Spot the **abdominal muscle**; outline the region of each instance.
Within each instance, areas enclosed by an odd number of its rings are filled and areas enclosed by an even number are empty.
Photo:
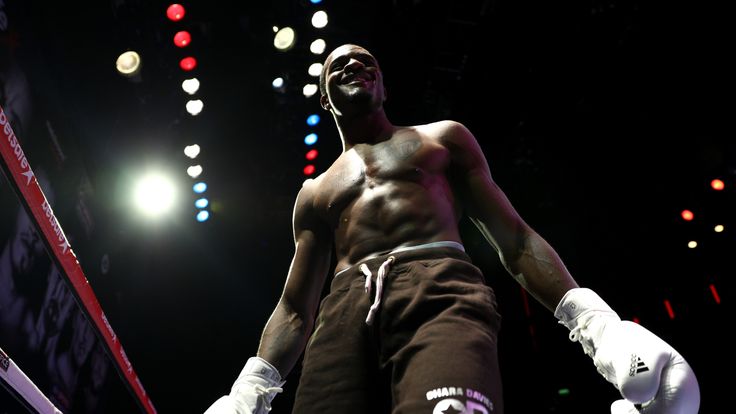
[[[341,213],[335,235],[336,259],[337,259],[336,272],[346,269],[369,257],[387,253],[398,248],[440,241],[461,241],[457,225],[459,215],[453,202],[453,198],[447,182],[442,176],[421,183],[409,181],[393,180],[378,184],[367,185]]]

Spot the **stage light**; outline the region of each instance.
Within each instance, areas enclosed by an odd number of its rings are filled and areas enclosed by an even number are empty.
[[[709,287],[710,290],[716,304],[720,304],[721,302],[720,297],[716,288],[714,284],[710,284]]]
[[[295,43],[296,33],[292,28],[288,27],[284,27],[276,32],[273,43],[276,49],[282,51],[288,51],[293,47]]]
[[[182,89],[187,93],[191,95],[195,94],[199,89],[200,85],[199,79],[195,78],[189,78],[191,79],[187,79],[182,82]]]
[[[323,65],[320,63],[314,63],[309,66],[308,71],[309,75],[316,77],[319,77],[321,73]]]
[[[303,172],[306,175],[310,175],[314,174],[315,170],[315,169],[314,165],[308,165],[304,167]]]
[[[192,57],[185,57],[180,60],[180,68],[185,71],[190,71],[196,68],[197,64],[196,58]]]
[[[669,300],[665,299],[663,302],[665,306],[665,308],[670,319],[674,319],[675,317],[674,310]]]
[[[723,232],[725,228],[724,226],[719,224],[714,227],[714,231],[718,233],[719,233]]]
[[[688,221],[692,221],[694,218],[694,214],[692,211],[688,210],[684,210],[681,212],[681,216],[684,220]]]
[[[311,21],[313,27],[318,28],[323,28],[327,25],[328,21],[328,17],[325,11],[318,11],[313,14]]]
[[[203,108],[203,102],[200,100],[191,100],[186,103],[186,108],[189,113],[194,116],[198,115],[202,110]]]
[[[305,156],[306,159],[311,161],[312,160],[316,159],[317,155],[318,157],[318,151],[315,149],[311,149],[313,150],[308,151]]]
[[[202,210],[198,212],[196,216],[197,221],[202,222],[204,222],[208,220],[210,216],[210,214],[209,212],[205,210]]]
[[[315,114],[313,114],[309,116],[306,121],[309,126],[315,126],[319,123],[320,119],[319,115]]]
[[[169,211],[173,205],[176,195],[175,187],[170,179],[159,173],[150,173],[140,179],[136,185],[134,191],[134,202],[136,206],[145,216],[153,217],[159,216]]]
[[[195,201],[195,207],[199,209],[203,209],[207,207],[209,204],[209,202],[207,198],[200,198]]]
[[[192,188],[195,193],[200,194],[204,193],[207,189],[207,184],[204,182],[198,182],[194,184]]]
[[[116,67],[119,73],[127,77],[132,77],[136,75],[140,72],[141,64],[141,59],[138,53],[134,51],[127,51],[118,56],[116,63]]]
[[[697,247],[698,243],[695,241],[689,241],[688,243],[688,247],[691,249],[693,249]]]
[[[285,80],[281,77],[276,77],[272,82],[272,86],[274,90],[280,92],[284,92],[285,88]]]
[[[190,145],[185,147],[184,152],[187,157],[194,159],[200,152],[200,146],[196,144],[192,145]]]
[[[725,185],[725,184],[722,180],[718,179],[715,179],[711,181],[711,186],[714,190],[719,191],[724,189]]]
[[[303,88],[303,95],[308,98],[314,95],[318,90],[318,85],[314,84],[306,84]]]
[[[310,45],[310,50],[313,54],[317,54],[318,55],[324,53],[324,52],[326,48],[326,42],[322,39],[315,39]]]
[[[309,1],[313,4],[317,4],[321,3],[321,0],[311,0]]]
[[[309,133],[304,139],[305,144],[310,146],[316,143],[318,139],[318,137],[316,133]]]
[[[201,165],[196,165],[192,166],[187,167],[187,173],[190,177],[195,178],[199,176],[203,171],[203,169]]]
[[[175,21],[179,21],[183,18],[185,14],[185,10],[183,6],[179,4],[171,4],[167,9],[167,16],[170,20]]]
[[[191,35],[186,31],[178,31],[174,36],[174,44],[180,48],[185,47],[189,45],[191,41]]]

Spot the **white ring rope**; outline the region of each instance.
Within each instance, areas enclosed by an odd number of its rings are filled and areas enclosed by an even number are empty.
[[[14,390],[16,395],[23,399],[23,400],[40,414],[64,414],[56,408],[53,404],[41,391],[10,358],[3,351],[0,347],[0,380],[7,384]]]

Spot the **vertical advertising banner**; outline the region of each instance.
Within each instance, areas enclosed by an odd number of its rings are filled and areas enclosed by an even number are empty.
[[[80,263],[101,263],[105,255],[100,246],[105,246],[95,227],[94,188],[72,139],[67,138],[69,129],[58,128],[64,121],[46,100],[45,91],[37,86],[47,84],[42,71],[32,70],[40,63],[34,60],[40,52],[25,43],[20,18],[33,18],[21,13],[13,14],[9,1],[0,0],[0,119],[3,143],[18,166],[28,168],[14,175],[16,180],[39,183],[39,200],[20,200],[13,182],[13,172],[6,168],[0,182],[0,346],[5,360],[11,359],[59,411],[66,414],[78,413],[155,411],[150,403],[143,403],[145,394],[80,267]],[[24,412],[30,408],[7,383],[0,387],[0,413]],[[49,228],[50,234],[40,233],[28,211],[35,206]],[[79,271],[73,276],[59,256],[69,252]],[[103,265],[91,269],[94,274],[106,271]],[[59,251],[50,251],[49,246]]]

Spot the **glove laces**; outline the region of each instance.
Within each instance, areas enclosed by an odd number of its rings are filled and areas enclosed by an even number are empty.
[[[605,377],[610,382],[618,388],[615,376],[604,367],[599,359],[595,358],[596,348],[594,341],[594,336],[601,334],[598,330],[600,326],[589,328],[593,320],[602,316],[600,313],[589,312],[579,316],[575,323],[575,327],[571,328],[568,337],[573,342],[579,342],[582,346],[585,353],[592,359],[598,373]],[[560,323],[567,326],[564,322],[560,321]]]
[[[272,393],[281,393],[284,389],[280,387],[265,387],[259,384],[254,384],[254,388],[255,392],[259,395],[259,400],[263,401],[264,407],[269,412],[272,408],[268,396]]]
[[[595,352],[595,348],[591,339],[586,330],[592,319],[591,315],[579,317],[577,325],[571,329],[568,336],[570,341],[575,342],[579,342],[582,346],[585,354],[593,358]],[[560,324],[564,324],[561,320]]]

